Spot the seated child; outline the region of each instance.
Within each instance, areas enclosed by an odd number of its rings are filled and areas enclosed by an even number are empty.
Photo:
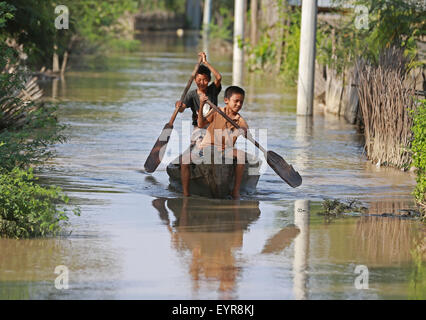
[[[206,133],[199,146],[194,147],[191,153],[192,158],[205,153],[211,153],[210,149],[215,149],[226,155],[231,153],[232,157],[238,159],[235,175],[235,181],[231,196],[235,199],[239,199],[240,195],[239,191],[244,170],[245,162],[245,152],[233,148],[239,134],[247,135],[248,126],[245,120],[241,116],[239,112],[243,105],[245,95],[245,91],[241,88],[236,86],[231,86],[226,89],[225,94],[224,101],[226,105],[221,110],[239,125],[241,129],[239,131],[221,115],[212,108],[205,117],[202,112],[198,112],[197,123],[199,128],[203,128],[208,125]],[[181,176],[184,196],[189,196],[189,186],[190,174],[189,161],[182,161],[181,166]],[[200,107],[203,107],[208,98],[204,93],[200,93]]]

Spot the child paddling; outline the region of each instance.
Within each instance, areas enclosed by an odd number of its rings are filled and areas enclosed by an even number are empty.
[[[239,199],[240,195],[239,191],[244,171],[245,163],[245,152],[235,149],[234,146],[238,136],[242,134],[247,135],[248,126],[246,122],[239,113],[243,105],[245,95],[245,91],[241,88],[236,86],[229,86],[225,92],[225,107],[220,109],[236,122],[241,129],[237,130],[225,119],[218,113],[212,109],[204,117],[203,112],[198,111],[197,120],[198,127],[203,128],[207,125],[207,130],[203,139],[199,145],[194,147],[191,152],[185,153],[181,159],[181,177],[184,196],[190,196],[189,190],[190,176],[190,161],[199,163],[200,157],[204,157],[204,160],[211,161],[212,151],[216,154],[214,158],[222,160],[222,155],[238,159],[235,171],[235,180],[233,189],[231,195],[233,199]],[[200,102],[201,109],[209,98],[204,93],[200,93],[199,97]],[[216,156],[219,152],[219,157]]]

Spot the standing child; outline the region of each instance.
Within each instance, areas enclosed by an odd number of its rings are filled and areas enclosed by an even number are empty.
[[[236,86],[231,86],[226,89],[225,94],[224,101],[226,105],[221,110],[239,125],[240,130],[235,129],[225,118],[212,108],[205,117],[202,112],[199,112],[197,117],[198,127],[203,128],[208,125],[206,134],[201,142],[199,147],[195,147],[191,153],[191,157],[202,155],[209,157],[212,151],[227,154],[231,153],[233,158],[237,158],[234,187],[231,194],[234,199],[239,199],[240,195],[239,191],[244,171],[245,163],[245,153],[234,148],[237,137],[242,134],[247,135],[248,126],[246,122],[239,113],[243,105],[245,95],[245,91],[241,88]],[[189,196],[190,164],[186,163],[181,163],[181,177],[184,196]],[[200,107],[203,107],[208,98],[204,93],[200,93]]]
[[[200,107],[199,95],[202,94],[206,95],[210,101],[217,105],[218,96],[221,90],[221,76],[219,72],[207,61],[205,52],[200,52],[199,55],[202,60],[202,64],[199,68],[194,79],[197,86],[197,89],[192,90],[188,92],[184,100],[185,101],[177,101],[175,106],[178,107],[180,112],[182,112],[187,108],[191,108],[192,112],[192,123],[195,128],[197,128],[197,113]],[[209,106],[207,104],[204,108],[204,115],[206,115],[209,110]],[[211,72],[212,72],[216,80],[209,85],[211,78]]]

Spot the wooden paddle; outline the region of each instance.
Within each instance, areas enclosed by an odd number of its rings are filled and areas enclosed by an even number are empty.
[[[146,172],[150,173],[154,172],[160,163],[162,159],[171,135],[173,128],[173,124],[177,115],[179,108],[175,108],[174,112],[169,122],[165,124],[159,137],[153,147],[144,165]],[[195,77],[197,71],[201,63],[202,59],[201,56],[196,64],[189,80],[183,92],[179,101],[182,102],[184,99]]]
[[[263,152],[269,166],[289,185],[294,188],[300,186],[302,183],[302,179],[299,173],[290,165],[278,154],[272,151],[268,151],[263,148],[259,143],[250,136],[248,132],[247,133],[246,138],[250,141]],[[239,125],[209,100],[207,100],[206,103],[222,116],[236,128],[241,129]]]

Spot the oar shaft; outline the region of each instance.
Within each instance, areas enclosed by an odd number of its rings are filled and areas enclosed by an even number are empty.
[[[263,148],[260,144],[249,135],[248,134],[246,138],[250,141],[257,147],[265,154],[265,156],[266,158],[267,150]]]
[[[146,160],[144,165],[146,172],[151,173],[155,171],[159,164],[160,164],[172,131],[174,122],[180,108],[175,108],[171,118],[169,122],[165,125],[159,137],[151,150],[150,154]],[[195,77],[197,71],[202,61],[202,57],[200,57],[197,64],[196,64],[189,80],[181,96],[180,101],[183,101]]]
[[[179,101],[182,102],[183,102],[188,91],[196,75],[197,71],[200,66],[202,59],[201,57],[200,57],[197,64],[195,66],[191,75],[190,79],[189,79],[185,88],[183,92]],[[178,108],[175,108],[175,110],[168,124],[170,125],[168,126],[173,126],[173,124],[178,113]]]
[[[208,100],[205,102],[209,105],[217,112],[222,116],[229,122],[237,129],[240,129],[240,126],[233,120],[227,115],[218,107],[209,100]],[[265,153],[265,157],[267,151],[255,140],[252,137],[252,136],[247,133],[246,138],[250,141],[263,152]]]

